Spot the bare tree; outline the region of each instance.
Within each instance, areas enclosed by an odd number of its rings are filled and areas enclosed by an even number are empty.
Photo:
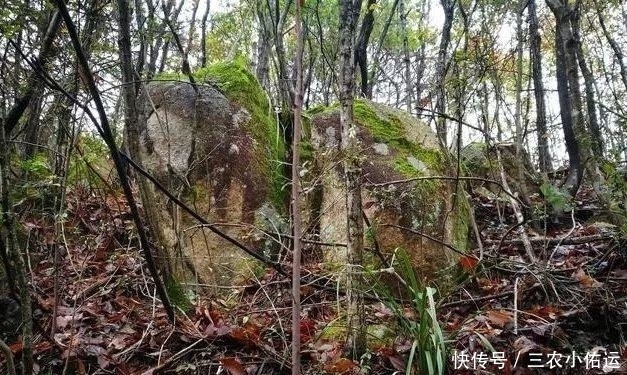
[[[535,0],[529,0],[528,6],[529,20],[530,50],[530,55],[532,67],[532,75],[534,87],[534,92],[536,115],[536,125],[538,149],[538,162],[540,171],[544,172],[548,172],[552,170],[552,162],[548,142],[548,136],[546,120],[546,112],[545,95],[542,66],[541,40]]]
[[[446,111],[445,84],[448,67],[448,50],[450,42],[456,0],[440,0],[444,13],[445,17],[441,35],[436,64],[435,81],[436,111],[439,116],[436,120],[436,127],[437,135],[442,146],[446,148],[447,142],[447,128],[446,119],[444,115]]]
[[[359,359],[365,348],[365,337],[363,315],[363,297],[358,289],[360,284],[356,270],[363,262],[364,238],[364,228],[362,216],[361,180],[360,149],[353,112],[354,88],[355,83],[354,48],[354,38],[356,26],[361,6],[361,0],[340,0],[340,67],[339,71],[340,101],[341,146],[346,187],[347,221],[347,253],[348,257],[347,286],[347,293],[348,307],[347,311],[348,337],[346,352],[354,359]]]

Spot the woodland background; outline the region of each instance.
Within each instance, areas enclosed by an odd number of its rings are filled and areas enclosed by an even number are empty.
[[[508,1],[471,0],[405,1],[250,0],[227,2],[128,0],[2,1],[0,8],[0,188],[2,209],[0,243],[3,267],[2,332],[2,370],[26,373],[213,373],[224,370],[232,374],[294,372],[322,373],[395,372],[444,373],[452,349],[516,353],[602,349],[625,358],[626,203],[627,113],[623,103],[627,89],[624,51],[627,46],[627,6],[621,1],[584,0]],[[218,62],[236,60],[249,67],[265,90],[287,135],[297,130],[300,110],[339,103],[348,109],[354,97],[363,97],[403,109],[431,125],[445,148],[460,161],[462,149],[472,142],[483,142],[486,148],[505,143],[530,156],[541,194],[521,198],[522,204],[542,206],[545,214],[533,216],[513,202],[470,192],[475,214],[474,251],[461,260],[459,286],[443,295],[403,273],[415,296],[409,303],[389,297],[367,302],[368,312],[384,326],[396,324],[390,341],[346,352],[345,331],[334,330],[336,295],[320,288],[303,294],[303,309],[320,309],[316,317],[290,323],[291,300],[279,301],[267,296],[278,291],[289,293],[284,278],[268,270],[265,281],[278,284],[267,290],[261,280],[251,281],[262,294],[240,289],[229,300],[193,298],[173,326],[174,313],[154,268],[134,189],[133,173],[121,155],[125,125],[133,116],[132,103],[142,84],[167,73],[192,81],[191,71]],[[531,245],[539,259],[525,258],[523,267],[501,257],[528,254]],[[303,357],[288,365],[293,342],[303,345]],[[519,287],[525,289],[524,306],[517,306]],[[360,171],[348,161],[347,174]],[[296,330],[302,338],[290,340]]]

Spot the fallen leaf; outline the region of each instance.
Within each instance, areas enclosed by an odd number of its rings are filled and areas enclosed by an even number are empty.
[[[479,261],[476,257],[468,256],[464,256],[460,257],[459,262],[463,270],[468,271],[470,271],[474,269],[477,265]]]
[[[486,313],[486,318],[494,325],[501,328],[504,328],[513,321],[513,313],[508,311],[500,310],[491,310]]]
[[[325,371],[332,374],[347,374],[357,366],[352,360],[345,358],[338,358],[338,359],[329,364],[325,365],[324,368]]]
[[[602,286],[603,284],[585,273],[585,271],[581,268],[578,269],[578,270],[573,273],[572,277],[576,280],[583,286],[587,288],[598,288]]]
[[[405,363],[404,359],[398,356],[392,355],[388,356],[388,358],[391,365],[395,370],[400,371],[405,371],[406,369]]]
[[[554,306],[550,305],[546,305],[548,306],[544,306],[538,307],[529,312],[533,314],[540,316],[544,318],[549,318],[553,320],[554,320],[558,317],[561,316],[562,311],[558,308]]]
[[[512,346],[514,350],[520,353],[520,355],[524,354],[533,350],[537,348],[537,344],[526,337],[522,336],[517,339],[514,342]]]
[[[236,358],[230,357],[227,357],[220,359],[220,363],[224,369],[225,368],[228,371],[230,375],[248,375],[245,368],[244,367]]]

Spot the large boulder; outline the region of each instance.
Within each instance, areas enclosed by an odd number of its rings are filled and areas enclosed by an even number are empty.
[[[268,227],[285,230],[280,219],[283,208],[281,162],[284,151],[284,145],[270,110],[267,97],[253,76],[237,63],[215,65],[198,73],[196,90],[190,83],[170,80],[154,81],[147,85],[139,100],[139,123],[140,155],[134,155],[157,180],[171,192],[208,221],[249,247],[262,248],[266,239],[258,228]],[[233,285],[235,276],[248,273],[256,267],[241,251],[197,222],[171,202],[151,184],[143,182],[140,186],[142,199],[150,225],[176,278],[187,279],[193,276],[203,283],[220,286]]]
[[[377,244],[381,253],[389,259],[397,248],[403,248],[420,276],[429,280],[435,279],[438,271],[454,262],[459,254],[450,248],[463,252],[466,248],[468,225],[468,202],[465,194],[456,181],[444,179],[423,179],[430,176],[441,176],[448,175],[450,158],[441,151],[435,133],[425,124],[403,111],[364,100],[357,100],[354,104],[354,113],[357,126],[357,135],[361,143],[363,175],[363,197],[364,213],[371,225],[366,232],[366,244],[372,248]],[[322,243],[346,243],[346,198],[341,166],[342,155],[339,146],[341,133],[338,108],[322,108],[309,113],[313,155],[306,165],[309,176],[307,186],[312,217],[320,220],[310,227],[316,239]],[[324,259],[344,263],[346,254],[341,247],[323,249]]]
[[[467,145],[461,150],[461,160],[465,175],[479,178],[471,181],[468,185],[474,193],[489,198],[497,198],[504,201],[509,201],[509,196],[503,191],[502,176],[504,176],[511,193],[529,206],[532,206],[529,197],[539,192],[541,179],[532,164],[529,156],[525,149],[513,143],[497,143],[487,147],[485,143],[475,142]],[[487,181],[495,181],[495,184]]]
[[[139,101],[139,155],[135,155],[163,186],[209,221],[250,248],[266,251],[267,257],[277,252],[281,244],[268,236],[268,232],[289,233],[285,195],[286,181],[282,173],[285,148],[266,95],[252,75],[238,64],[219,64],[196,74],[197,88],[186,82],[164,80],[148,84]],[[464,252],[467,235],[468,205],[465,194],[454,182],[444,179],[423,179],[394,183],[398,180],[447,175],[450,158],[440,151],[435,134],[424,124],[402,111],[360,100],[354,104],[358,133],[363,148],[364,212],[371,226],[366,235],[370,248],[376,242],[384,256],[390,258],[397,248],[403,248],[422,277],[433,279],[436,272],[454,261],[457,254],[451,248]],[[346,211],[339,145],[340,130],[338,109],[328,108],[308,113],[306,122],[309,135],[303,148],[303,188],[306,201],[302,206],[312,245],[306,248],[305,261],[317,260],[338,264],[345,263],[345,251],[321,246],[321,242],[346,242]],[[140,191],[150,226],[177,279],[197,278],[201,283],[221,286],[238,284],[238,276],[248,276],[260,266],[229,243],[202,226],[171,202],[151,184],[141,180]]]

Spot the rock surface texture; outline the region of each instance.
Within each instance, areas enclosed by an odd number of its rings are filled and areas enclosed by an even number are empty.
[[[161,81],[149,83],[141,96],[139,129],[141,162],[166,188],[209,221],[246,245],[271,256],[281,249],[280,242],[261,231],[289,233],[285,195],[288,185],[282,174],[285,147],[266,96],[252,75],[235,64],[222,64],[199,73],[197,90],[186,82]],[[454,261],[457,255],[450,247],[463,251],[466,245],[468,204],[462,189],[453,181],[438,179],[403,180],[448,174],[448,159],[439,149],[435,134],[425,125],[402,111],[365,101],[356,101],[355,107],[358,135],[362,145],[364,196],[364,216],[372,226],[366,233],[369,248],[374,248],[390,262],[397,247],[404,249],[421,276],[433,280],[436,272]],[[339,115],[337,109],[327,108],[307,113],[308,136],[303,147],[303,186],[306,202],[301,206],[305,212],[308,239],[317,240],[305,248],[304,260],[342,266],[346,261],[343,248],[322,246],[320,242],[346,243],[346,208],[341,165]],[[219,287],[236,285],[240,276],[250,275],[259,264],[249,261],[243,252],[200,225],[171,202],[151,184],[141,183],[141,195],[150,225],[177,278],[189,279],[191,275],[201,282]],[[379,257],[373,251],[370,259],[376,268]]]
[[[396,248],[403,248],[420,276],[432,280],[436,278],[436,272],[451,264],[459,255],[450,248],[465,251],[468,229],[468,202],[462,188],[454,181],[442,179],[420,179],[425,177],[449,175],[448,160],[439,148],[436,136],[427,126],[403,111],[363,100],[357,100],[354,107],[358,136],[362,145],[363,189],[364,215],[372,225],[366,234],[368,246],[373,250],[376,246],[389,263]],[[312,229],[320,242],[346,243],[346,204],[342,173],[339,161],[342,157],[339,146],[340,136],[339,110],[331,108],[311,112],[311,140],[314,151],[309,181],[311,212],[319,212],[319,224]],[[335,260],[340,263],[345,259],[345,255],[341,248],[323,250],[325,260]]]
[[[283,148],[281,139],[276,136],[276,125],[268,114],[269,107],[265,97],[247,100],[245,95],[256,96],[259,89],[255,79],[245,70],[234,64],[226,64],[210,68],[203,84],[199,84],[196,91],[192,85],[184,82],[156,81],[148,84],[141,99],[139,129],[141,161],[146,169],[151,173],[171,192],[208,221],[249,247],[259,248],[265,239],[256,228],[281,224],[268,225],[267,221],[276,219],[279,192],[275,191],[279,168],[279,154]],[[254,267],[238,249],[202,226],[173,204],[150,184],[142,184],[142,196],[150,224],[178,278],[188,278],[190,272],[202,283],[219,286],[232,285],[236,275],[246,274]],[[233,85],[237,85],[238,95],[228,95]]]

